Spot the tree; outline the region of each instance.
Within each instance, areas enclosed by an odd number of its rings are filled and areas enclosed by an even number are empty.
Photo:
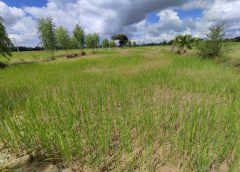
[[[86,38],[86,42],[87,48],[92,48],[93,49],[93,53],[97,52],[94,50],[98,47],[99,41],[99,35],[95,33],[96,34],[88,34]]]
[[[99,40],[99,35],[96,33],[94,33],[93,36],[93,40],[94,44],[93,42],[94,46],[95,49],[98,48],[100,39]]]
[[[126,45],[128,41],[128,37],[126,35],[122,34],[116,34],[118,35],[113,35],[112,38],[112,40],[119,40],[119,45],[121,48],[125,45]]]
[[[109,46],[109,42],[107,38],[106,38],[102,40],[102,47],[104,48],[108,48]]]
[[[75,49],[79,48],[79,45],[77,40],[74,36],[70,38],[70,49]]]
[[[163,41],[162,44],[164,46],[166,46],[168,44],[167,41]]]
[[[39,19],[37,28],[39,33],[40,40],[42,41],[43,46],[45,49],[50,51],[52,55],[52,59],[54,59],[54,51],[56,48],[56,42],[55,27],[53,23],[53,21],[51,17],[45,17],[40,19]]]
[[[130,39],[128,42],[128,47],[132,47],[132,43]]]
[[[3,22],[4,22],[2,18],[0,16],[0,55],[5,56],[3,57],[7,57],[11,56],[11,49],[13,46],[13,45],[10,39],[9,38],[4,25]]]
[[[225,31],[226,23],[219,23],[221,24],[217,24],[211,27],[210,26],[209,32],[207,35],[207,39],[203,41],[199,41],[198,48],[198,54],[203,57],[208,58],[221,58],[225,57],[226,53],[228,52],[228,48],[227,48],[224,40],[225,38]]]
[[[109,47],[112,48],[116,47],[116,45],[115,40],[114,42],[113,40],[109,42]]]
[[[89,48],[93,48],[94,47],[93,44],[93,38],[92,34],[88,34],[86,37],[86,47]]]
[[[135,41],[133,41],[133,47],[136,47],[137,45]]]
[[[92,48],[93,50],[94,53],[95,51],[94,50],[95,46],[94,48],[95,43],[94,40],[94,35],[92,34],[88,34],[86,38],[86,44],[87,48]]]
[[[82,51],[84,47],[85,43],[85,34],[83,29],[78,25],[76,25],[74,30],[73,33],[74,37],[77,41],[78,45],[78,48],[82,49],[80,50]]]
[[[68,33],[67,29],[64,28],[60,26],[60,28],[59,26],[56,30],[56,38],[58,47],[62,49],[66,50],[66,53],[70,47],[70,37]]]
[[[192,35],[186,34],[188,35],[181,35],[175,36],[177,37],[173,40],[173,44],[172,51],[176,51],[180,54],[182,54],[186,53],[187,49],[192,49],[192,48],[194,41],[194,37],[193,39]]]

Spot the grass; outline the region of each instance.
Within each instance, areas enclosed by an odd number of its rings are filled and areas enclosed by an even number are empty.
[[[131,49],[99,50],[98,54],[79,59],[63,60],[63,59],[47,63],[41,63],[13,66],[0,71],[0,119],[0,139],[16,153],[26,152],[35,156],[64,162],[66,166],[76,163],[96,171],[136,171],[140,170],[147,171],[155,171],[164,167],[177,169],[181,168],[185,171],[212,171],[224,168],[230,171],[238,171],[240,166],[240,141],[239,137],[240,77],[239,72],[231,66],[224,64],[218,64],[212,61],[200,59],[191,54],[181,56],[169,53],[168,48],[156,47],[144,47]]]
[[[35,62],[44,61],[50,59],[51,55],[51,53],[46,51],[27,51],[25,52],[14,52],[12,53],[12,57],[8,59],[0,56],[0,61],[1,61],[5,62],[9,64],[29,62]],[[56,58],[61,58],[65,56],[66,52],[63,50],[58,50],[54,52]],[[80,50],[72,50],[69,52],[74,53],[80,53]],[[87,50],[88,53],[91,51]]]

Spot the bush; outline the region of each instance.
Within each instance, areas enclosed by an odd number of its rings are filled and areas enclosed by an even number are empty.
[[[173,52],[180,54],[185,54],[187,51],[187,49],[193,49],[191,48],[195,45],[196,39],[191,36],[193,35],[189,35],[189,34],[187,35],[180,35],[176,36],[174,40],[173,39],[173,44],[171,50]]]
[[[86,52],[82,51],[81,54],[81,56],[85,56],[86,54]]]
[[[222,24],[218,24],[211,27],[210,30],[209,34],[207,34],[207,39],[203,41],[200,41],[198,45],[198,53],[201,57],[208,58],[222,58],[226,57],[227,49],[224,39],[225,35],[225,25],[224,23]]]
[[[0,62],[0,70],[2,67],[2,69],[8,66],[8,65],[2,62]]]

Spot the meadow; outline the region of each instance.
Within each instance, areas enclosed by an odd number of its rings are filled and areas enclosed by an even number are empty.
[[[240,80],[239,69],[228,63],[218,63],[214,61],[200,58],[191,52],[184,55],[172,54],[169,47],[155,46],[157,47],[146,47],[117,49],[99,49],[97,54],[91,54],[89,49],[87,56],[74,59],[57,58],[57,60],[46,63],[41,62],[30,64],[13,65],[0,71],[0,140],[14,152],[20,154],[24,152],[39,158],[51,161],[61,162],[66,166],[73,166],[77,164],[80,169],[91,171],[165,171],[169,170],[182,171],[240,171],[240,117],[239,111],[240,103]],[[49,57],[47,52],[14,53],[10,63],[22,61],[42,60]],[[239,44],[235,44],[231,52],[231,57],[236,65],[239,61]],[[59,55],[65,54],[63,51],[59,51]]]

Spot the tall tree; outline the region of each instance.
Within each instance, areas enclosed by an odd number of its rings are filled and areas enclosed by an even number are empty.
[[[86,37],[86,47],[89,48],[94,48],[93,41],[93,35],[92,34],[88,34]]]
[[[95,49],[98,48],[100,39],[99,40],[99,35],[96,33],[93,34],[94,47]]]
[[[132,47],[132,43],[130,39],[127,44],[128,44],[128,47]]]
[[[121,48],[125,45],[126,45],[128,41],[128,37],[126,35],[122,34],[116,34],[118,35],[113,35],[112,38],[112,40],[119,40],[119,44]]]
[[[40,19],[39,18],[37,29],[38,27],[39,36],[42,42],[43,46],[45,49],[50,51],[52,56],[52,59],[54,59],[54,52],[56,48],[56,40],[55,29],[55,25],[53,23],[53,19],[50,17],[44,17]]]
[[[116,47],[116,42],[113,40],[112,39],[109,43],[109,47],[112,48]]]
[[[78,43],[78,42],[74,36],[70,38],[70,49],[75,49],[79,48]]]
[[[96,34],[88,34],[86,38],[86,42],[87,48],[92,48],[94,53],[97,52],[94,50],[98,47],[99,43],[99,35],[95,33]]]
[[[102,47],[104,48],[108,48],[109,46],[109,42],[107,38],[104,38],[102,41]]]
[[[4,25],[3,22],[4,22],[2,18],[0,16],[0,55],[5,56],[3,57],[7,57],[11,56],[11,49],[13,46],[13,45],[10,39],[9,38]]]
[[[70,37],[66,28],[64,28],[61,26],[56,29],[56,34],[57,44],[59,48],[66,50],[67,53],[68,51],[68,50],[70,47]]]
[[[76,39],[78,44],[78,48],[82,49],[80,50],[82,51],[84,47],[85,43],[85,34],[83,29],[78,25],[76,25],[74,29],[73,34],[75,38]]]
[[[133,47],[135,48],[137,45],[135,41],[133,41]]]

